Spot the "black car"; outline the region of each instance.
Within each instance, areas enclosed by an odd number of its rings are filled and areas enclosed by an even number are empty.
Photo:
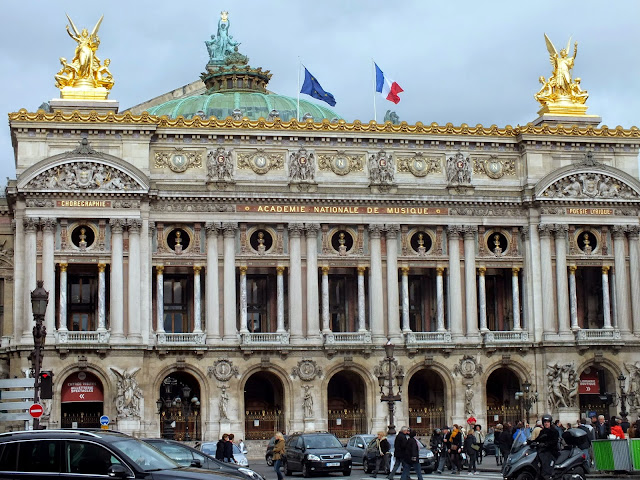
[[[224,472],[246,480],[266,480],[261,475],[251,469],[230,463],[226,463],[216,459],[212,456],[208,455],[197,449],[178,441],[166,439],[140,439],[153,446],[178,463],[183,466],[189,466]]]
[[[295,471],[301,471],[304,477],[308,477],[315,473],[341,472],[345,476],[350,476],[352,464],[351,455],[334,434],[326,432],[318,432],[316,433],[302,433],[292,434],[285,443],[285,451],[282,459],[283,469],[286,475],[290,475]]]
[[[273,451],[275,444],[275,437],[274,435],[269,441],[266,448],[265,459],[268,466],[273,466]],[[285,443],[289,436],[288,435],[284,435],[284,437]]]
[[[494,433],[491,433],[487,434],[484,440],[483,445],[482,447],[484,452],[483,456],[491,456],[495,455],[496,451],[496,446],[494,442],[495,437]]]
[[[426,473],[431,473],[436,469],[434,453],[420,442],[419,453],[419,460],[422,470]],[[375,460],[377,453],[376,439],[375,438],[369,442],[363,460],[363,468],[365,473],[371,473],[375,467]],[[396,435],[388,435],[387,439],[390,445],[390,453],[393,455]],[[390,463],[390,468],[393,468],[395,459],[392,455]],[[389,473],[388,469],[385,474]]]
[[[126,479],[167,480],[237,480],[237,476],[195,468],[182,467],[155,448],[137,439],[121,433],[105,430],[38,430],[0,434],[0,479],[16,478],[34,480],[39,479],[78,480],[103,480],[108,477]]]

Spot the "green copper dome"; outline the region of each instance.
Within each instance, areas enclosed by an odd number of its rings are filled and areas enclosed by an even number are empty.
[[[233,117],[234,110],[238,110],[242,117],[247,117],[251,120],[257,120],[262,117],[268,119],[271,112],[275,109],[283,122],[297,117],[297,99],[290,97],[275,94],[244,91],[228,91],[198,95],[194,95],[178,99],[174,99],[149,108],[148,112],[153,115],[161,116],[166,115],[171,118],[182,116],[188,119],[204,111],[204,118],[214,116],[219,119],[223,119],[227,117]],[[309,112],[315,121],[319,122],[326,118],[330,120],[342,118],[337,113],[329,108],[304,100],[300,98],[300,118]]]

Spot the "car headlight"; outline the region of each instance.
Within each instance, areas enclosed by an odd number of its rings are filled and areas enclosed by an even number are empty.
[[[351,455],[348,451],[344,456],[343,458],[346,460],[347,460],[351,459]]]
[[[426,458],[433,458],[434,456],[434,455],[432,451],[428,451],[426,454]]]
[[[238,470],[239,472],[252,478],[255,480],[264,480],[264,477],[263,477],[259,474],[251,469],[239,467]]]
[[[320,458],[316,455],[312,454],[308,454],[307,456],[307,460],[314,461],[320,461]]]
[[[245,456],[244,458],[240,458],[238,461],[238,464],[242,466],[248,466],[249,464],[248,460]]]

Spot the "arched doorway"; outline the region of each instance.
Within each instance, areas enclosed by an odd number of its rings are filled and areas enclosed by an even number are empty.
[[[163,379],[160,388],[159,397],[156,403],[160,417],[160,429],[161,437],[183,441],[201,440],[200,409],[200,386],[197,380],[191,374],[184,372],[173,372]]]
[[[409,409],[409,425],[411,429],[416,431],[419,436],[430,435],[434,428],[440,428],[446,424],[445,392],[444,383],[441,376],[431,369],[422,369],[414,374],[410,379],[408,387]]]
[[[359,433],[368,432],[366,417],[366,403],[365,396],[366,390],[364,382],[361,376],[354,372],[347,371],[343,371],[335,374],[328,383],[328,426],[329,432],[333,433],[340,438],[348,438]]]
[[[284,388],[281,380],[273,373],[260,371],[255,373],[248,378],[244,390],[245,420],[245,440],[263,440],[270,439],[278,431],[285,432],[284,414],[283,410],[284,400]]]
[[[104,391],[102,383],[96,376],[91,373],[83,371],[79,371],[71,374],[64,380],[61,391],[61,428],[100,428],[100,418],[103,414],[103,409]]]
[[[519,400],[516,400],[516,392],[521,391],[519,379],[513,371],[507,368],[503,367],[497,369],[489,375],[486,385],[487,409],[487,422],[490,427],[494,426],[499,423],[504,424],[508,422],[515,426],[518,420],[523,420],[524,414]]]
[[[594,414],[598,415],[602,414],[607,418],[609,418],[611,408],[615,400],[616,386],[616,379],[612,373],[607,369],[591,365],[584,369],[579,378],[579,404],[581,414],[588,418]]]

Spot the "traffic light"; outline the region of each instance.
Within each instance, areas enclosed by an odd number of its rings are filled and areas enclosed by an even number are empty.
[[[53,373],[50,371],[40,371],[40,399],[52,399],[53,395]]]

